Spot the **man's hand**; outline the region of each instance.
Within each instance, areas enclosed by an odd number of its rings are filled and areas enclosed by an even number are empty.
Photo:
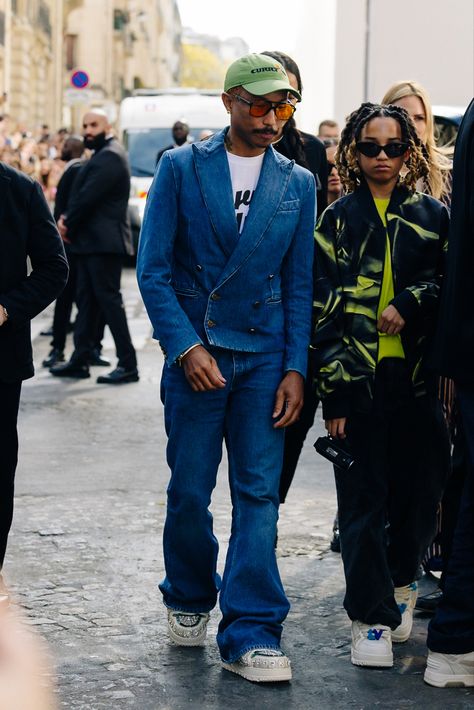
[[[64,215],[61,215],[57,223],[57,227],[60,235],[62,239],[65,243],[71,243],[69,239],[67,237],[68,229],[65,223]]]
[[[327,420],[325,422],[325,426],[327,431],[329,435],[333,438],[346,439],[345,429],[347,418],[345,417],[343,418],[339,418]]]
[[[304,379],[301,374],[295,371],[289,371],[285,376],[279,386],[276,394],[275,403],[273,414],[273,420],[280,416],[282,417],[274,424],[274,428],[283,428],[292,424],[298,420],[303,405],[304,393]]]
[[[2,326],[7,320],[7,316],[4,308],[0,303],[0,326]]]
[[[382,313],[378,321],[377,327],[379,332],[389,335],[398,335],[405,325],[405,321],[393,305],[389,305]]]
[[[191,350],[182,359],[182,365],[186,378],[194,391],[200,392],[225,388],[226,380],[222,375],[216,361],[211,355],[203,346],[199,345]]]

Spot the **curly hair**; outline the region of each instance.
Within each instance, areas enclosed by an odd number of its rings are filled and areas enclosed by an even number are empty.
[[[361,184],[362,174],[358,164],[356,144],[360,137],[363,127],[374,118],[392,118],[399,123],[401,130],[401,140],[409,145],[409,156],[406,164],[407,172],[403,179],[404,185],[411,191],[415,191],[417,179],[426,177],[429,172],[429,168],[424,147],[417,135],[415,128],[408,114],[403,108],[391,105],[383,105],[365,102],[356,110],[351,113],[342,132],[335,158],[336,166],[345,192],[352,192]]]
[[[432,106],[427,92],[422,85],[413,80],[401,80],[392,85],[385,94],[382,100],[382,104],[395,104],[401,99],[411,96],[419,98],[423,106],[426,119],[426,156],[429,167],[429,173],[426,180],[426,192],[443,201],[448,202],[451,190],[451,175],[453,151],[452,147],[437,147],[435,137],[435,127]]]

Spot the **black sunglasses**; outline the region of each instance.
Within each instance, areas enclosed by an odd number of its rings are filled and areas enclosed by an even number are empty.
[[[356,143],[356,149],[366,157],[375,158],[383,151],[388,158],[394,158],[401,157],[409,149],[409,144],[405,142],[395,142],[384,145],[380,145],[371,141],[360,141]]]
[[[232,94],[231,97],[236,99],[249,106],[249,114],[254,117],[262,117],[268,114],[273,109],[278,120],[287,120],[291,118],[297,108],[292,103],[286,102],[271,102],[265,99],[260,99],[255,102],[249,101],[238,94]]]
[[[336,164],[328,161],[327,164],[327,171],[329,176],[333,169],[336,169],[337,172],[337,168]]]

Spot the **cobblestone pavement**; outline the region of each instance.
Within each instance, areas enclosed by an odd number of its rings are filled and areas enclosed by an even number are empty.
[[[472,708],[474,692],[460,689],[437,690],[422,684],[425,653],[426,618],[416,617],[413,639],[395,649],[395,668],[389,671],[356,669],[350,665],[349,624],[342,608],[343,580],[339,556],[328,550],[336,499],[330,468],[313,450],[311,445],[322,426],[318,422],[308,438],[293,487],[280,514],[278,551],[281,573],[292,607],[284,632],[284,646],[294,664],[294,682],[268,687],[256,686],[221,670],[214,638],[219,616],[217,609],[212,613],[208,643],[204,649],[170,648],[165,635],[164,612],[156,586],[164,571],[160,539],[164,521],[167,474],[159,384],[161,356],[155,343],[149,339],[150,330],[131,270],[124,273],[124,294],[133,337],[139,351],[140,383],[114,388],[94,383],[96,379],[59,381],[39,366],[48,351],[48,340],[38,334],[51,321],[51,308],[33,322],[37,376],[24,385],[20,421],[21,450],[17,481],[16,515],[4,571],[13,594],[26,610],[29,623],[39,629],[55,655],[60,708],[75,710],[129,709],[152,710],[270,708],[278,704],[299,710],[353,708]],[[230,510],[224,464],[212,504],[216,530],[221,543],[221,567],[229,528]],[[112,340],[106,336],[104,353],[113,359]]]

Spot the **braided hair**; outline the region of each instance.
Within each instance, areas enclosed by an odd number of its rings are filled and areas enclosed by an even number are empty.
[[[297,164],[305,168],[309,168],[306,157],[303,138],[296,127],[295,119],[293,117],[285,123],[283,131],[282,139],[274,144],[274,148],[283,155],[291,160],[294,159]],[[297,82],[297,89],[301,95],[303,87],[300,73],[297,63],[288,55],[279,51],[265,51],[260,54],[269,56],[277,61],[288,71],[295,75]]]
[[[402,135],[401,140],[409,145],[409,156],[406,162],[407,172],[403,179],[404,185],[411,191],[415,191],[417,180],[428,176],[429,168],[423,144],[418,137],[414,125],[405,109],[392,105],[383,105],[365,102],[356,110],[351,113],[342,132],[335,158],[336,166],[345,192],[352,192],[360,185],[363,178],[357,159],[357,151],[356,144],[360,137],[363,127],[374,118],[391,118],[397,121],[400,126]]]

